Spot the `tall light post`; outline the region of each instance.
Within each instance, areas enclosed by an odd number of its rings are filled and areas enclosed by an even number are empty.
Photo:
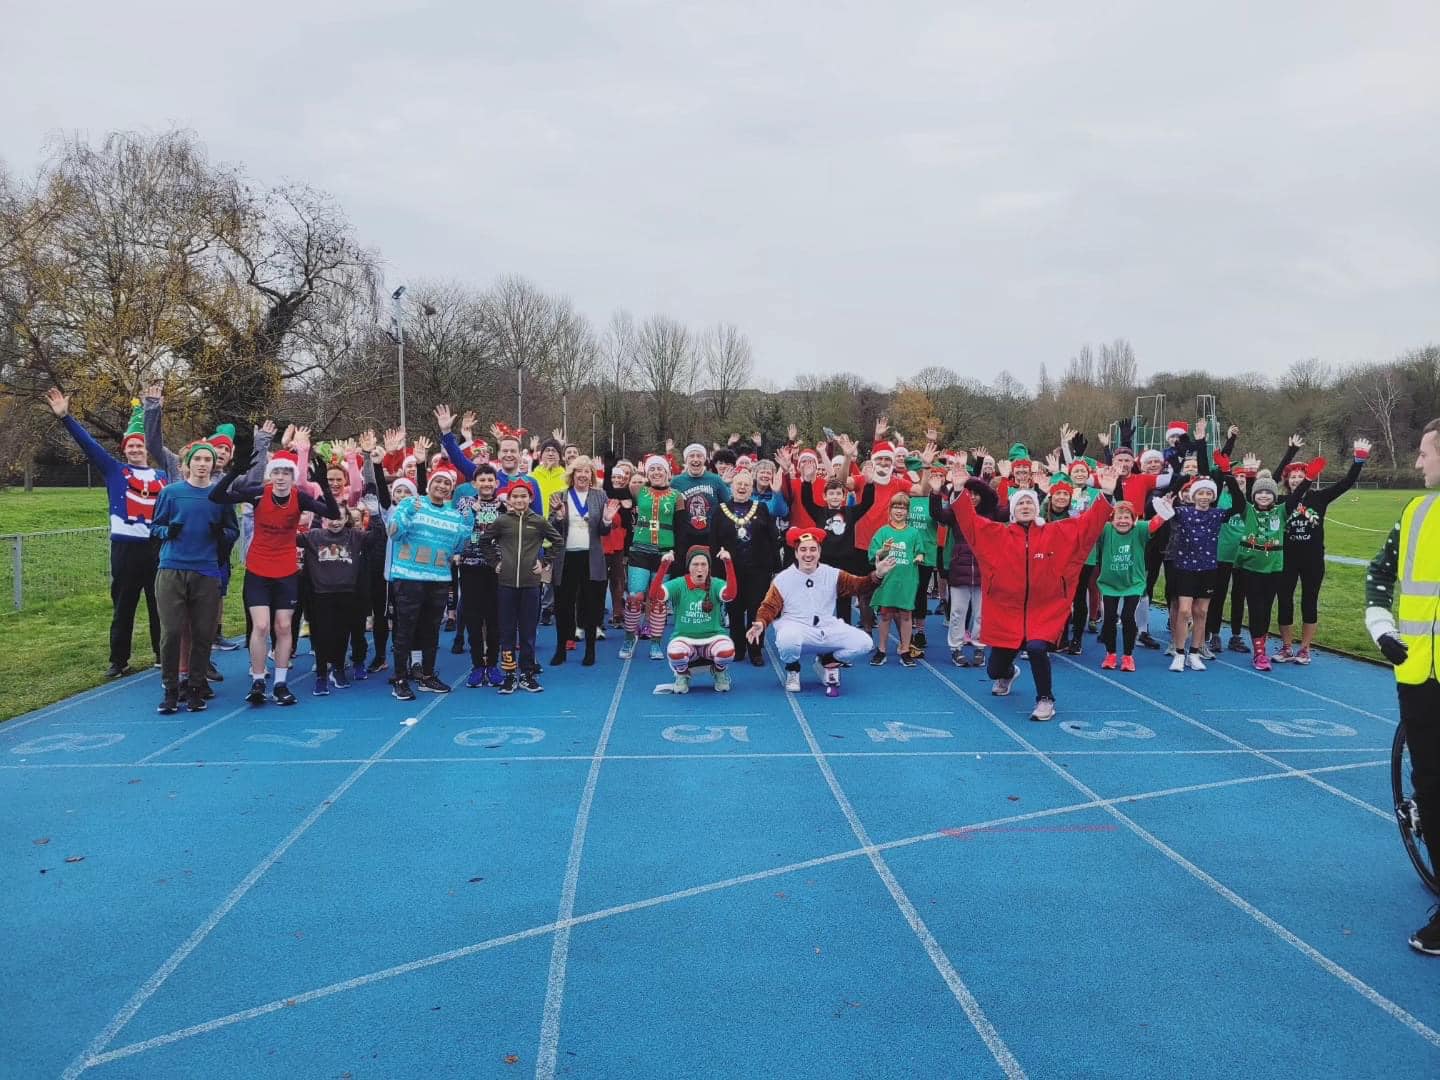
[[[401,303],[407,287],[401,284],[392,294],[392,321],[397,348],[397,360],[399,395],[399,414],[401,431],[406,431],[405,383],[404,376],[404,350],[403,321],[401,315]]]

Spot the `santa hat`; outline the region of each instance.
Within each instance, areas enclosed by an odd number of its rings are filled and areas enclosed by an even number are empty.
[[[499,496],[507,499],[511,492],[518,490],[522,490],[533,496],[533,492],[528,483],[522,479],[517,479],[512,480],[499,491]]]
[[[1208,477],[1201,477],[1188,485],[1191,493],[1192,499],[1200,490],[1208,490],[1214,496],[1218,496],[1218,488],[1214,481]]]
[[[753,468],[754,462],[752,458],[748,455],[740,455],[735,462],[735,466],[737,470],[749,470]]]
[[[670,464],[665,458],[657,454],[651,454],[644,459],[643,470],[647,474],[652,467],[661,467],[668,473],[670,469]]]
[[[824,532],[817,527],[790,527],[786,533],[786,544],[794,549],[803,540],[812,540],[818,544],[823,543]]]
[[[1167,426],[1165,430],[1165,437],[1167,440],[1171,438],[1184,437],[1189,434],[1189,425],[1184,421],[1180,421],[1172,420]]]
[[[874,459],[884,455],[893,459],[895,456],[895,449],[893,445],[886,441],[881,441],[874,444],[871,451],[871,458]]]
[[[297,455],[293,451],[281,450],[271,457],[266,467],[266,474],[278,470],[287,470],[291,472],[293,477],[299,478],[299,463]]]
[[[413,452],[407,452],[401,463],[401,471],[414,467],[418,469],[418,460],[416,456]]]
[[[797,457],[797,461],[803,462],[807,458],[818,463],[818,455],[816,451],[807,447],[800,450]]]
[[[407,489],[412,495],[419,494],[414,482],[406,477],[402,476],[397,478],[392,482],[391,487],[392,495],[399,489]]]
[[[459,473],[452,465],[442,463],[434,467],[427,477],[427,491],[434,481],[441,478],[445,478],[449,480],[453,487],[459,483]]]
[[[132,399],[132,411],[129,423],[122,437],[120,444],[123,451],[133,441],[138,441],[143,447],[146,442],[143,419],[143,407],[139,399]]]
[[[1163,454],[1157,449],[1151,448],[1144,451],[1140,456],[1140,461],[1142,465],[1151,460],[1163,461]]]
[[[235,428],[233,424],[225,423],[217,425],[214,435],[213,433],[207,441],[216,448],[222,446],[233,453],[234,445]]]
[[[1009,494],[1009,503],[1013,516],[1013,512],[1018,503],[1027,499],[1033,501],[1038,510],[1040,503],[1039,495],[1034,489],[1026,488],[1015,488]]]

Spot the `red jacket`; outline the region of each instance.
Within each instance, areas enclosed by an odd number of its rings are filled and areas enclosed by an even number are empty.
[[[1002,648],[1022,648],[1027,641],[1056,642],[1071,615],[1074,592],[1082,565],[1112,515],[1109,501],[1099,497],[1082,516],[1043,525],[1002,524],[979,517],[969,498],[959,498],[951,506],[958,528],[980,564],[982,597],[982,632],[984,644]]]

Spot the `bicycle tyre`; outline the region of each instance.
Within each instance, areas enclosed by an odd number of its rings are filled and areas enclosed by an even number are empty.
[[[1407,854],[1425,886],[1433,893],[1440,896],[1440,876],[1433,862],[1432,851],[1426,839],[1411,788],[1410,766],[1405,734],[1405,725],[1403,720],[1397,727],[1392,744],[1391,772],[1392,792],[1397,822]]]

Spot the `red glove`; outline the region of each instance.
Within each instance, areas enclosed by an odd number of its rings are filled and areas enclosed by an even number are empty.
[[[1212,454],[1212,460],[1222,473],[1227,473],[1231,471],[1231,458],[1222,452],[1216,452]]]
[[[1355,461],[1360,462],[1366,461],[1370,455],[1370,449],[1364,448],[1358,446],[1354,448],[1353,455]]]
[[[1313,482],[1318,480],[1326,465],[1326,460],[1322,457],[1316,457],[1306,465],[1304,471],[1307,478]]]

